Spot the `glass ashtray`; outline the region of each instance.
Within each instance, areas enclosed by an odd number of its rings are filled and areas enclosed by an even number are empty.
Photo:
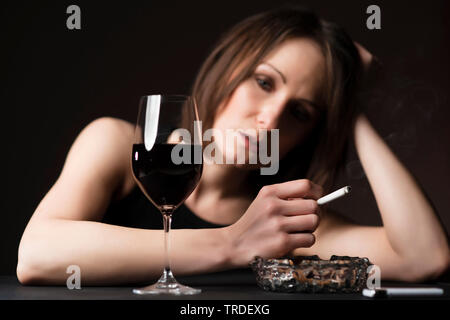
[[[250,265],[256,276],[257,284],[266,291],[285,292],[326,293],[354,293],[361,292],[366,286],[368,269],[371,264],[368,258],[364,258],[333,255],[329,260],[323,260],[316,256],[300,256],[275,259],[265,259],[260,257],[256,257],[251,261]]]

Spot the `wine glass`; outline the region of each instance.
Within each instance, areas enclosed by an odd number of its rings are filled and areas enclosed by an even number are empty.
[[[163,274],[155,284],[146,287],[132,290],[136,294],[162,294],[188,295],[200,293],[201,290],[179,284],[174,277],[170,268],[169,249],[170,242],[169,237],[172,215],[176,208],[180,206],[196,187],[202,174],[202,146],[201,131],[195,99],[185,95],[150,95],[141,97],[135,131],[135,135],[132,153],[132,169],[135,180],[143,193],[159,210],[163,215],[165,260]]]

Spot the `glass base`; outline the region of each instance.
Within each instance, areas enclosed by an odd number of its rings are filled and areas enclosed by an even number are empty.
[[[138,295],[155,294],[183,295],[193,295],[201,293],[201,289],[197,289],[186,286],[179,283],[176,280],[173,276],[171,270],[165,270],[163,275],[161,277],[155,284],[144,287],[143,288],[133,289],[133,293]]]
[[[153,294],[157,295],[158,294],[181,295],[193,295],[201,293],[201,289],[192,288],[188,286],[182,285],[178,283],[175,285],[172,284],[168,286],[156,283],[152,285],[137,289],[133,289],[133,293],[140,295]]]

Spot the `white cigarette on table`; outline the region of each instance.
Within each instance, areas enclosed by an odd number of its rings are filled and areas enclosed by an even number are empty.
[[[398,296],[437,296],[445,294],[443,288],[434,288],[430,287],[422,288],[416,288],[412,287],[408,288],[407,287],[403,288],[391,288],[385,287],[387,288],[363,289],[362,293],[364,296],[373,298],[374,297]]]
[[[317,202],[318,205],[322,205],[332,201],[341,197],[351,192],[351,188],[350,186],[346,186],[344,187],[339,189],[333,192],[318,199]]]

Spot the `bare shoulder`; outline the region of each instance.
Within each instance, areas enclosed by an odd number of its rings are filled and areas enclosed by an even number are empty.
[[[109,147],[109,153],[110,151],[108,162],[115,160],[116,170],[120,170],[123,178],[120,184],[120,188],[116,194],[117,198],[121,198],[127,194],[135,185],[131,169],[131,155],[134,136],[134,125],[126,120],[112,117],[102,117],[94,120],[88,124],[80,135],[85,134],[87,139],[101,143],[104,143],[105,147]]]
[[[92,134],[101,134],[107,132],[111,137],[116,138],[132,138],[134,133],[134,126],[129,122],[122,119],[111,117],[101,117],[92,121],[87,125],[83,131],[88,131]]]
[[[131,154],[134,132],[134,126],[124,120],[107,117],[102,117],[90,122],[77,136],[68,153],[61,173],[56,182],[42,200],[33,214],[33,220],[41,217],[58,218],[76,220],[92,220],[99,221],[102,217],[110,202],[125,196],[134,186],[131,170]]]

